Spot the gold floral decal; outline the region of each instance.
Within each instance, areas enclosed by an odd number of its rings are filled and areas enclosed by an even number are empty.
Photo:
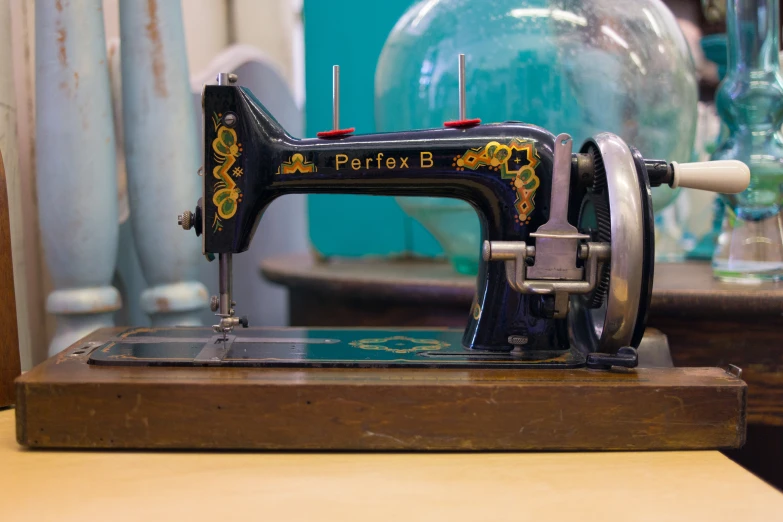
[[[167,328],[161,327],[135,327],[125,331],[117,337],[124,339],[129,337],[135,335],[143,333],[153,333],[165,330]]]
[[[231,173],[236,178],[243,174],[242,168],[238,166],[231,170],[242,151],[242,145],[238,143],[236,131],[220,123],[222,114],[213,114],[212,121],[217,136],[212,143],[214,161],[218,164],[213,170],[213,177],[219,180],[213,184],[213,202],[218,209],[212,224],[213,232],[219,232],[223,228],[221,219],[229,219],[233,217],[242,198],[242,193],[232,178]]]
[[[450,343],[444,342],[437,339],[418,339],[402,336],[393,336],[393,337],[370,339],[364,339],[350,342],[349,345],[364,350],[378,350],[396,353],[409,353],[419,351],[432,351],[439,350],[445,347],[449,347]]]
[[[475,170],[481,167],[487,167],[491,170],[500,172],[502,179],[509,179],[517,194],[515,205],[518,215],[517,220],[521,223],[528,223],[531,215],[535,208],[534,199],[540,181],[534,170],[540,162],[538,155],[532,142],[520,140],[515,138],[507,145],[494,141],[484,146],[470,149],[461,156],[455,156],[452,166],[460,170],[468,169]]]
[[[125,339],[131,336],[142,333],[152,333],[165,329],[161,327],[135,327],[127,330],[123,332],[116,337],[119,339]],[[117,344],[113,341],[104,346],[101,350],[102,353],[109,353],[113,347]]]
[[[317,167],[311,162],[307,162],[301,154],[296,153],[286,162],[284,162],[278,167],[277,174],[311,173],[317,171]]]

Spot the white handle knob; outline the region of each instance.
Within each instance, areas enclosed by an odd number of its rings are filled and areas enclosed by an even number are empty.
[[[715,161],[679,164],[672,161],[673,173],[672,188],[683,187],[728,194],[734,194],[744,191],[750,183],[750,170],[745,163],[735,160],[721,160]]]

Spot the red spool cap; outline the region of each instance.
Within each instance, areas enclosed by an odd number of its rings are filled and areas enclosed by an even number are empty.
[[[444,122],[444,126],[450,128],[463,128],[475,126],[480,124],[482,122],[479,118],[471,119],[451,121]]]
[[[345,129],[339,129],[335,130],[318,132],[317,135],[318,138],[328,138],[346,136],[355,132],[355,128],[349,128]]]

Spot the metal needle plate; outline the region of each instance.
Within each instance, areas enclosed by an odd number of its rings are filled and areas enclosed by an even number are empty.
[[[131,329],[114,337],[92,351],[89,356],[89,363],[98,366],[160,366],[277,367],[391,367],[512,368],[525,367],[548,368],[575,368],[583,365],[585,357],[579,350],[515,350],[511,352],[488,352],[465,349],[462,345],[462,330],[390,330],[282,328],[278,329],[251,328],[232,332],[226,341],[206,328],[158,328],[154,329]]]

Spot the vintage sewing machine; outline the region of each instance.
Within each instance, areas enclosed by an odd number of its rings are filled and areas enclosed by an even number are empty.
[[[30,447],[345,449],[681,449],[737,447],[744,441],[746,386],[738,376],[717,368],[637,368],[639,345],[666,343],[662,335],[643,336],[653,281],[654,235],[650,187],[665,184],[729,192],[743,191],[749,180],[748,168],[739,161],[684,165],[646,159],[615,135],[604,133],[587,140],[575,154],[571,137],[519,122],[484,124],[464,117],[439,129],[359,136],[338,126],[314,139],[293,139],[233,75],[220,75],[218,85],[205,86],[203,94],[205,160],[202,197],[193,211],[181,214],[179,224],[202,238],[204,254],[218,264],[221,292],[211,300],[218,324],[209,328],[120,328],[97,331],[18,380],[18,439]],[[265,208],[277,197],[295,193],[339,193],[452,197],[470,201],[480,217],[485,242],[475,298],[464,330],[366,330],[359,329],[249,328],[232,296],[232,256],[246,251]]]

